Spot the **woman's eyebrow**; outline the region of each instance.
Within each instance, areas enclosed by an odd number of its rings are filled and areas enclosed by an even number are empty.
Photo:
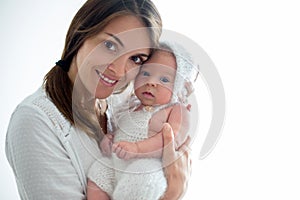
[[[120,39],[116,36],[114,34],[105,32],[105,34],[106,34],[112,37],[123,47],[124,47],[124,45]]]

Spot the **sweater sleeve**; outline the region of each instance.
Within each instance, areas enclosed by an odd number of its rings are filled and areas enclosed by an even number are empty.
[[[48,116],[43,111],[27,106],[21,106],[14,112],[11,118],[7,133],[6,142],[6,152],[7,158],[13,170],[21,199],[41,200],[48,199],[70,199],[74,200],[85,199],[83,188],[75,169],[68,155],[56,134],[55,126]]]

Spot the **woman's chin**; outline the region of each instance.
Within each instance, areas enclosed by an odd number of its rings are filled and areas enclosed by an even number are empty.
[[[100,99],[105,99],[109,97],[112,93],[113,92],[104,91],[102,91],[98,93],[96,91],[95,96],[95,98]]]
[[[108,97],[113,93],[114,89],[114,87],[109,88],[107,87],[103,87],[102,85],[102,87],[98,85],[98,86],[94,94],[95,98],[100,99],[104,99]]]

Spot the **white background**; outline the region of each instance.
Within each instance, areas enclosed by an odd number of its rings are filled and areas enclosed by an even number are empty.
[[[290,199],[300,199],[299,187],[300,183],[300,122],[300,93],[299,89],[300,81],[300,63],[299,59],[300,51],[300,7],[296,0],[254,0],[250,1],[240,0],[230,0],[226,1],[216,0],[205,1],[199,0],[186,0],[182,1],[166,0],[154,0],[162,16],[165,28],[179,32],[196,41],[208,54],[214,62],[221,76],[225,88],[226,100],[226,119],[221,138],[213,152],[205,160],[198,160],[201,143],[201,139],[207,131],[209,122],[209,100],[206,88],[201,86],[197,89],[200,108],[200,135],[193,144],[193,173],[187,195],[185,199],[217,200],[222,199]],[[10,115],[17,104],[41,85],[43,77],[59,58],[63,49],[64,38],[70,22],[75,13],[84,1],[80,0],[28,0],[24,1],[10,0],[0,0],[0,55],[1,75],[0,150],[0,199],[19,199],[12,171],[9,166],[5,156],[4,148],[6,131]]]

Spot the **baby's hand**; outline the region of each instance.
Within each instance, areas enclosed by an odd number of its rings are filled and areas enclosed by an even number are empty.
[[[112,150],[115,154],[116,152],[117,157],[121,159],[128,160],[134,158],[136,158],[138,155],[138,145],[136,143],[130,142],[122,141],[120,142],[114,143],[112,147]]]
[[[112,152],[112,147],[113,135],[109,134],[106,134],[103,138],[100,143],[100,147],[101,151],[104,156],[110,157]]]

